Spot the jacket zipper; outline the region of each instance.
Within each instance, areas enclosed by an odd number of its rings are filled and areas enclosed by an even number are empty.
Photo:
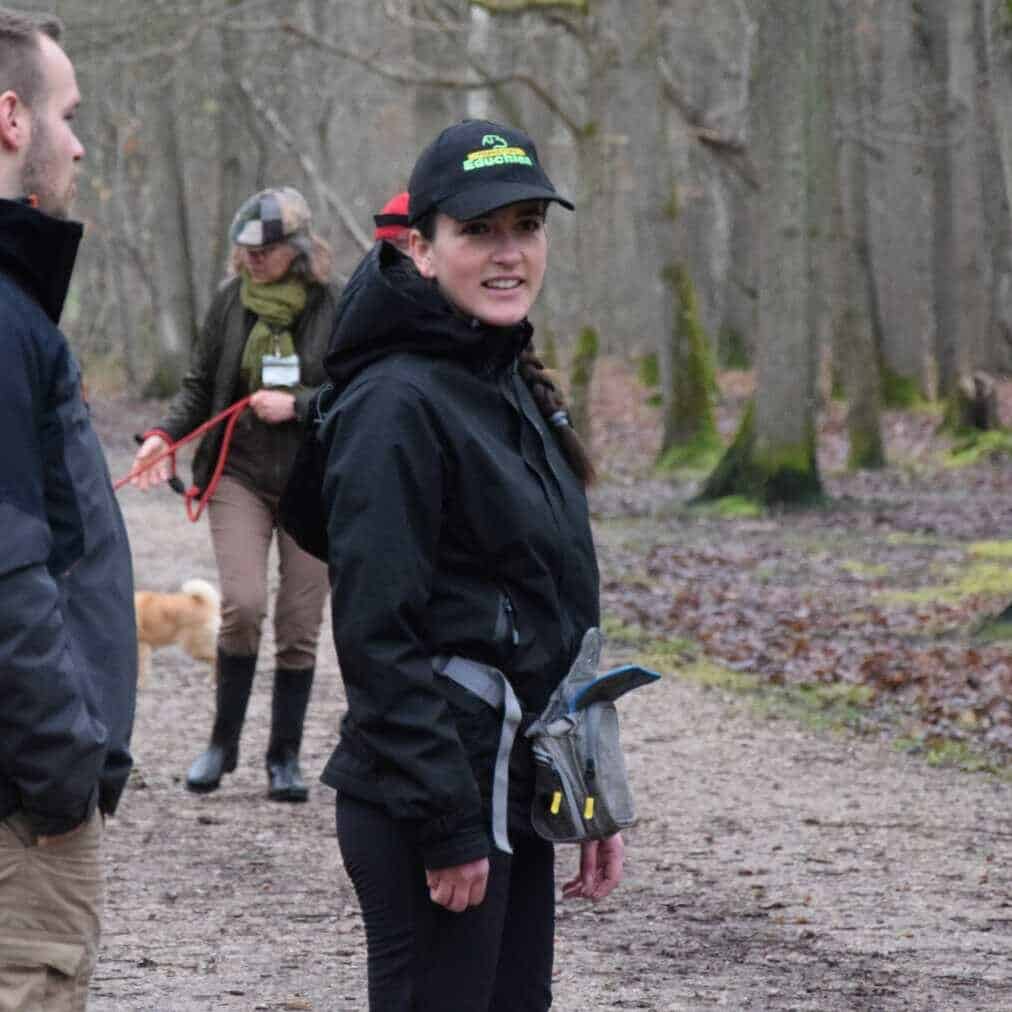
[[[520,633],[515,609],[511,598],[508,592],[503,589],[502,594],[503,607],[506,612],[512,643],[514,647],[518,646],[520,641]]]
[[[528,411],[523,407],[518,387],[524,381],[520,378],[518,360],[514,359],[509,371],[511,396],[506,398],[520,417],[522,428],[529,425],[534,431],[535,437],[540,440],[545,465],[551,478],[545,475],[528,460],[523,448],[523,435],[520,439],[520,451],[528,467],[536,475],[559,534],[560,544],[567,544],[571,536],[562,522],[565,511],[565,496],[562,483],[552,463],[545,437],[537,425],[528,415]],[[564,608],[562,609],[563,639],[568,654],[573,657],[576,644],[576,634]],[[558,564],[554,569],[557,592],[561,601],[564,595],[565,569],[565,552],[560,552]],[[553,482],[558,490],[558,501],[554,489],[550,487]],[[555,438],[549,434],[548,438]]]

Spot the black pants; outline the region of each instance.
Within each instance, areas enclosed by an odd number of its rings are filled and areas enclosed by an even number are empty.
[[[422,861],[400,823],[378,806],[339,794],[337,800],[337,833],[343,859],[361,905],[368,942],[369,1012],[543,1012],[550,1007],[554,928],[554,851],[552,845],[536,836],[528,826],[510,830],[513,856],[493,850],[487,894],[482,904],[457,914],[431,902]]]

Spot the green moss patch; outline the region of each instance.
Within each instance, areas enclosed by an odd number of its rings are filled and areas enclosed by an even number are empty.
[[[1007,561],[1008,556],[978,556],[971,552],[967,561],[957,567],[949,567],[953,579],[940,584],[909,590],[892,590],[882,592],[875,597],[884,602],[906,603],[957,602],[973,596],[989,596],[1001,598],[1012,597],[1012,568]]]
[[[693,500],[692,509],[697,512],[726,519],[762,517],[764,511],[762,505],[755,500],[743,495],[730,495],[712,500]]]
[[[873,564],[865,563],[855,560],[844,560],[840,565],[841,569],[855,576],[873,578],[885,578],[890,572],[890,567],[883,564]]]
[[[881,370],[881,396],[883,405],[890,408],[907,409],[919,406],[924,403],[917,379],[903,376],[886,367]]]
[[[943,466],[950,468],[967,467],[994,456],[1012,456],[1012,433],[1002,430],[991,430],[959,435],[950,450],[942,455]]]
[[[708,688],[725,692],[743,699],[757,715],[769,720],[789,719],[815,730],[859,730],[867,720],[874,698],[874,691],[865,686],[845,684],[808,684],[774,685],[757,676],[731,670],[705,659],[694,659],[680,664],[664,644],[654,643],[638,656],[638,662],[646,666]]]
[[[970,773],[986,773],[994,775],[1005,782],[1012,782],[1012,767],[997,757],[966,742],[928,735],[914,738],[897,738],[893,744],[897,750],[922,757],[931,767],[956,769]]]
[[[674,445],[664,452],[657,464],[656,469],[659,474],[670,474],[684,470],[709,472],[718,464],[726,448],[715,431],[703,431],[685,443]]]
[[[967,549],[971,555],[979,558],[999,560],[1012,560],[1012,541],[983,541],[971,543]]]

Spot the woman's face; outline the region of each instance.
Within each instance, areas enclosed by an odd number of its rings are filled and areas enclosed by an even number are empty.
[[[272,283],[281,280],[287,273],[298,252],[287,242],[283,241],[259,247],[242,247],[242,261],[253,282],[260,284]]]
[[[437,214],[433,239],[427,241],[416,229],[411,232],[410,254],[423,277],[435,279],[445,297],[461,312],[491,326],[510,326],[524,320],[540,291],[546,267],[547,247],[543,204],[539,201],[529,201],[506,206],[477,219],[459,221],[441,213]]]

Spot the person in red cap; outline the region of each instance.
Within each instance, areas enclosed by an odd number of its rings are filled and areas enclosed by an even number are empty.
[[[374,236],[377,241],[385,241],[391,243],[404,253],[408,253],[410,231],[408,223],[409,192],[403,191],[392,198],[387,202],[379,213],[373,216],[375,227]]]

